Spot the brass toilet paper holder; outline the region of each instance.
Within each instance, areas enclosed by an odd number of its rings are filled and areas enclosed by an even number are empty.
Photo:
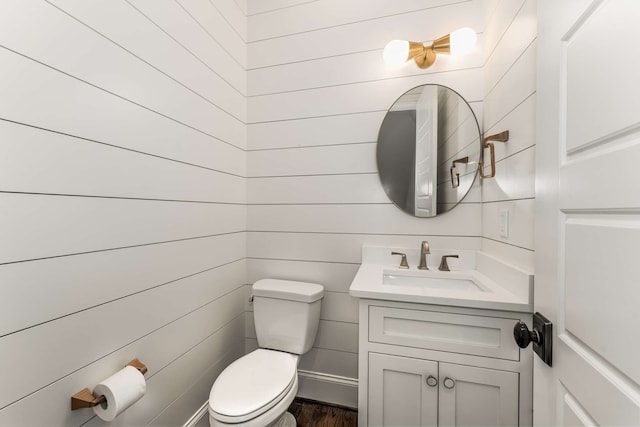
[[[103,395],[96,397],[92,394],[88,388],[85,388],[71,397],[71,410],[75,410],[85,408],[90,408],[98,405],[103,403],[107,400]],[[136,358],[129,362],[126,366],[131,366],[135,368],[144,375],[148,370],[146,366]]]

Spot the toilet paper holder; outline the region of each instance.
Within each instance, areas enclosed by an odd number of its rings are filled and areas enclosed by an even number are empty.
[[[107,400],[103,395],[96,397],[92,394],[88,388],[85,388],[71,397],[71,409],[74,410],[85,408],[90,408],[98,405],[103,403]],[[126,366],[131,366],[135,368],[139,371],[144,375],[148,370],[146,366],[136,358],[129,362]]]

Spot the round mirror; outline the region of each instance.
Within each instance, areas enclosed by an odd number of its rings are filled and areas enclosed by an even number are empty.
[[[377,145],[377,162],[380,179],[385,192],[394,204],[407,213],[419,217],[433,217],[452,209],[463,199],[473,185],[477,172],[481,151],[480,130],[475,116],[469,104],[456,92],[444,86],[431,84],[415,87],[399,97],[386,114],[379,131]]]

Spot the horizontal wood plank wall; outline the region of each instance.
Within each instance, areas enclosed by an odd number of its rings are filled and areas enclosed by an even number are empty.
[[[221,370],[244,352],[245,334],[247,190],[246,153],[246,4],[233,0],[175,1],[127,0],[88,2],[80,0],[9,0],[0,6],[0,208],[2,212],[0,256],[0,426],[104,425],[90,410],[70,411],[70,396],[85,387],[92,388],[136,356],[148,365],[146,396],[120,416],[112,425],[182,425],[207,399],[211,385]]]
[[[496,143],[496,178],[484,179],[482,185],[483,250],[533,272],[535,156],[535,67],[537,27],[536,22],[536,0],[501,0],[490,3],[485,32],[484,101],[484,126],[485,136],[509,130],[511,139],[505,144]],[[501,237],[499,227],[499,213],[505,210],[509,211],[509,237]]]
[[[248,220],[247,256],[249,282],[268,277],[317,282],[326,286],[318,336],[313,349],[301,359],[300,369],[339,378],[333,396],[319,383],[303,386],[307,397],[352,406],[357,405],[356,388],[351,387],[346,395],[340,387],[357,377],[357,300],[348,296],[348,288],[358,268],[362,244],[384,245],[418,248],[421,241],[426,239],[436,248],[479,249],[481,244],[481,192],[478,184],[459,208],[436,219],[417,219],[398,210],[385,195],[378,179],[375,154],[378,129],[386,111],[401,94],[417,85],[435,83],[448,86],[464,95],[482,121],[482,47],[469,56],[458,58],[440,57],[432,68],[423,71],[410,63],[397,70],[386,69],[382,61],[382,49],[389,40],[398,39],[429,41],[460,27],[469,26],[478,30],[481,45],[484,7],[482,1],[410,0],[399,2],[360,0],[321,0],[312,2],[300,0],[249,0],[247,4],[248,56],[248,124],[247,128]],[[251,309],[247,307],[247,351],[256,346]]]

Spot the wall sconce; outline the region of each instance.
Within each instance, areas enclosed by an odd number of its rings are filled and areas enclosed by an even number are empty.
[[[420,42],[397,40],[393,40],[388,43],[384,49],[383,56],[385,63],[391,66],[399,66],[413,58],[417,66],[424,69],[430,67],[435,62],[437,54],[448,54],[452,56],[461,56],[471,51],[475,45],[476,41],[476,33],[472,28],[465,27],[437,39],[429,47]]]

